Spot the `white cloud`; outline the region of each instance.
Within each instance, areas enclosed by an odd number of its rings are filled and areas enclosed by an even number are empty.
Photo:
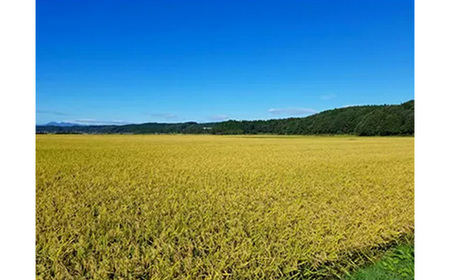
[[[63,122],[74,123],[84,125],[121,125],[130,124],[130,122],[128,122],[120,120],[105,121],[101,121],[93,119],[79,119],[75,120],[67,120]]]
[[[353,107],[358,106],[362,106],[364,105],[356,104],[346,104],[348,105],[343,105],[342,108]]]
[[[325,100],[329,100],[337,97],[337,95],[333,93],[332,94],[322,95],[320,98],[320,99]]]
[[[60,112],[54,111],[40,110],[36,110],[36,113],[39,114],[47,114],[52,115],[63,116],[67,116],[68,114]]]
[[[267,111],[270,113],[276,115],[293,115],[300,116],[307,115],[311,114],[318,113],[318,111],[313,109],[307,108],[300,108],[296,107],[298,108],[272,108]]]
[[[153,117],[162,119],[167,120],[174,120],[178,119],[178,116],[174,114],[170,113],[151,113],[150,115]]]
[[[209,118],[210,120],[217,121],[223,121],[229,119],[229,116],[224,114],[220,114],[218,115],[214,115]]]

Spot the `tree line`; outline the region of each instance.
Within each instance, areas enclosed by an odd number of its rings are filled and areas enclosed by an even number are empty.
[[[414,99],[399,105],[375,105],[346,107],[329,110],[303,118],[295,118],[264,120],[244,121],[231,120],[222,122],[208,123],[187,122],[183,123],[152,123],[121,125],[74,126],[69,127],[49,126],[36,126],[36,133],[59,133],[64,134],[77,133],[100,134],[213,134],[221,135],[238,134],[267,134],[292,135],[350,134],[365,136],[414,135]]]

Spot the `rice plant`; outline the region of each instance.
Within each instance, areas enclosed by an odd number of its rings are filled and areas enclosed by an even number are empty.
[[[343,277],[360,265],[371,261],[385,248],[414,234],[414,137],[369,138],[353,137],[197,136],[189,135],[36,135],[36,279],[330,279]]]

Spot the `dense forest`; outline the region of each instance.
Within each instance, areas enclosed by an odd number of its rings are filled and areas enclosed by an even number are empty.
[[[304,118],[295,118],[248,121],[238,121],[234,120],[212,123],[198,123],[194,122],[178,123],[150,123],[123,125],[73,126],[36,126],[36,133],[49,133],[66,134],[79,133],[102,134],[223,134],[264,134],[297,135],[340,134],[351,134],[363,136],[373,136],[378,135],[382,136],[395,135],[414,135],[414,99],[399,105],[376,105],[347,107],[324,111]]]

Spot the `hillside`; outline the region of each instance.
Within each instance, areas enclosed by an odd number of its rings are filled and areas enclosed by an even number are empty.
[[[347,107],[324,111],[317,114],[302,118],[295,118],[248,121],[237,121],[233,120],[214,123],[198,123],[194,122],[180,123],[150,123],[125,125],[75,126],[36,126],[36,133],[81,133],[104,134],[148,134],[163,133],[202,134],[270,134],[293,135],[340,134],[353,134],[363,136],[414,135],[414,99],[399,105],[375,105]]]

